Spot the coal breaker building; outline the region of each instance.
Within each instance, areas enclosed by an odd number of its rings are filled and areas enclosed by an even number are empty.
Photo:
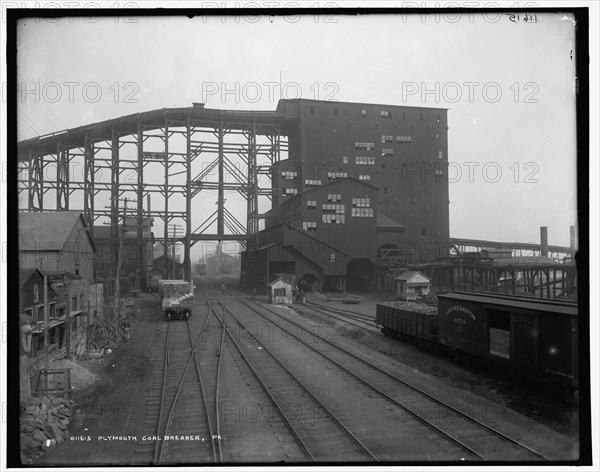
[[[252,285],[263,285],[281,274],[295,275],[298,284],[305,290],[370,290],[384,285],[382,267],[392,258],[402,263],[428,263],[444,257],[449,241],[448,152],[447,109],[299,100],[280,100],[276,115],[287,118],[289,149],[289,157],[274,164],[272,172],[273,192],[272,209],[265,214],[265,229],[257,234],[255,243],[242,254],[241,280]]]

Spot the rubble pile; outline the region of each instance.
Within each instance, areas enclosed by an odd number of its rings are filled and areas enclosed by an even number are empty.
[[[73,409],[73,402],[69,400],[65,400],[61,398],[56,398],[45,396],[40,397],[32,397],[25,408],[21,411],[21,419],[20,423],[21,427],[20,435],[21,443],[21,451],[24,452],[38,448],[45,450],[53,447],[58,443],[62,442],[69,437],[68,427]]]
[[[437,314],[437,308],[428,304],[423,303],[419,303],[408,301],[397,301],[393,302],[387,302],[383,303],[383,305],[392,307],[411,312],[421,313],[428,314]]]

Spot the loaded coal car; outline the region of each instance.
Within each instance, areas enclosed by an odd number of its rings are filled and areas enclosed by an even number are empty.
[[[457,292],[438,296],[438,340],[440,344],[506,366],[512,370],[531,375],[571,389],[578,387],[578,305],[573,302],[489,293],[469,293]]]
[[[377,305],[376,324],[382,327],[385,335],[401,339],[424,341],[427,347],[436,347],[455,357],[506,368],[509,372],[549,382],[563,391],[574,392],[578,386],[578,303],[551,299],[544,299],[487,292],[473,293],[455,292],[438,295],[438,308],[410,302],[397,302]]]
[[[391,302],[383,304],[377,304],[376,315],[376,324],[382,327],[382,331],[385,335],[399,339],[416,340],[418,344],[424,344],[428,347],[433,347],[437,340],[437,308],[423,304],[408,302]]]
[[[192,309],[195,305],[194,286],[194,281],[178,280],[172,280],[162,279],[159,283],[159,293],[163,315],[169,320],[178,318],[181,319],[187,319],[192,313]]]

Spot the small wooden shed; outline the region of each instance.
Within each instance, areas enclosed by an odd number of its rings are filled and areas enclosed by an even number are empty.
[[[293,302],[293,298],[294,276],[281,276],[267,284],[268,290],[268,302],[271,304],[280,304],[291,305]]]
[[[396,277],[395,280],[398,297],[401,300],[415,300],[419,296],[429,295],[431,288],[431,279],[418,271],[407,271]]]

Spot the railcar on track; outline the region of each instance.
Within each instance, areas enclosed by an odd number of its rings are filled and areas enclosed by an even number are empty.
[[[578,371],[578,307],[576,302],[525,297],[486,292],[476,293],[457,292],[438,295],[437,314],[427,309],[412,310],[397,303],[391,305],[377,304],[376,324],[381,326],[383,334],[399,338],[410,338],[429,342],[436,346],[462,353],[498,366],[503,366],[511,371],[547,381],[570,390],[576,390],[579,382]]]

